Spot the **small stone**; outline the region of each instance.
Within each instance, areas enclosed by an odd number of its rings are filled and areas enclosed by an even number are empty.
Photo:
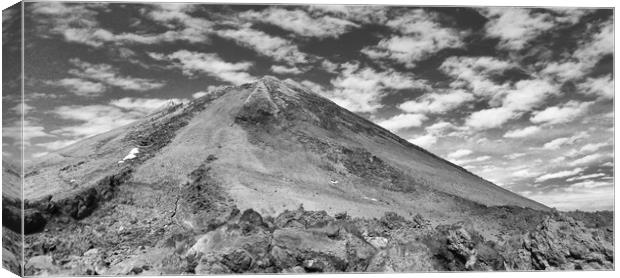
[[[143,272],[143,269],[140,267],[133,267],[130,272],[130,273],[127,274],[139,274]]]

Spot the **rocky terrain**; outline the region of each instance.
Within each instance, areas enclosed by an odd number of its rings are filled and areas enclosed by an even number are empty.
[[[24,193],[25,275],[103,275],[310,272],[399,272],[424,271],[613,269],[613,213],[562,213],[501,188],[412,144],[292,82],[267,77],[253,83],[220,89],[189,103],[168,106],[138,122],[82,141],[25,166]],[[4,219],[19,219],[19,212],[7,207],[3,209]],[[3,228],[19,233],[19,227],[5,221]]]

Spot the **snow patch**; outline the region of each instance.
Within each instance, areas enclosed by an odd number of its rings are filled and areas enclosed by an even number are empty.
[[[378,202],[378,200],[374,198],[370,198],[365,196],[361,197],[364,199],[373,201]]]
[[[118,164],[122,164],[123,163],[127,160],[130,160],[136,158],[138,153],[139,153],[139,148],[134,148],[130,150],[129,154],[122,159],[123,160],[118,161]]]

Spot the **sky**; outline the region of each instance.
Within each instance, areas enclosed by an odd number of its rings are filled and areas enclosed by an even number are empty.
[[[590,210],[613,209],[613,13],[612,9],[420,7],[354,6],[279,6],[91,3],[69,3],[42,2],[25,4],[24,104],[3,83],[3,158],[16,157],[9,147],[18,141],[19,111],[25,111],[24,142],[25,160],[30,161],[85,138],[135,121],[170,101],[189,101],[223,85],[241,85],[266,75],[293,80],[406,139],[503,187],[561,210]],[[15,14],[3,13],[3,26],[14,26],[19,23]],[[3,42],[3,48],[11,50],[11,44]]]

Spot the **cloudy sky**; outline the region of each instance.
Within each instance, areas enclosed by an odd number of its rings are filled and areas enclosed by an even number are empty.
[[[11,144],[13,114],[22,108],[26,111],[24,132],[25,158],[31,160],[82,139],[134,121],[172,99],[183,101],[202,95],[218,85],[242,84],[266,75],[295,80],[344,107],[449,160],[501,186],[559,209],[613,209],[613,11],[609,9],[434,8],[366,6],[265,6],[94,4],[26,3],[25,36],[25,106],[4,106],[4,143]],[[16,22],[6,13],[2,22]],[[5,158],[14,155],[9,151],[4,151]]]

